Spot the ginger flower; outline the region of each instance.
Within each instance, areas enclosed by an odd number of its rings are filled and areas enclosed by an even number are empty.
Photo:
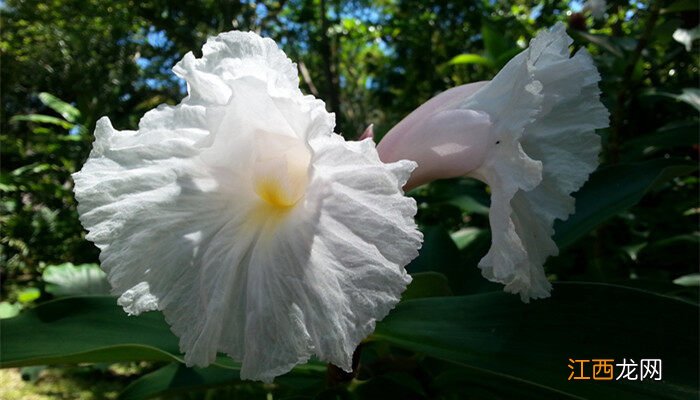
[[[143,116],[137,131],[116,131],[106,117],[98,120],[92,152],[81,171],[73,175],[81,222],[90,233],[86,236],[101,249],[100,260],[120,304],[130,315],[160,309],[179,340],[187,365],[207,366],[222,352],[242,363],[241,378],[268,381],[315,356],[350,372],[354,348],[397,303],[410,278],[403,267],[416,256],[422,237],[413,220],[417,204],[401,191],[416,163],[408,161],[381,163],[372,141],[348,142],[334,132],[334,116],[325,111],[323,102],[300,92],[296,67],[272,41],[252,33],[228,32],[207,40],[200,60],[188,52],[173,71],[187,81],[189,95],[176,107],[163,105]]]
[[[405,188],[409,189],[436,179],[466,176],[481,180],[489,185],[491,193],[490,223],[492,234],[492,247],[478,265],[487,279],[505,284],[505,291],[520,294],[523,301],[550,296],[551,285],[545,276],[543,265],[548,256],[557,254],[558,250],[552,239],[554,218],[565,219],[574,211],[574,199],[569,194],[579,189],[597,166],[600,140],[594,129],[608,127],[608,113],[599,100],[599,75],[589,54],[583,48],[570,58],[569,46],[572,42],[559,22],[551,30],[542,32],[530,42],[530,47],[512,59],[491,81],[475,83],[450,89],[433,98],[411,113],[387,134],[377,147],[381,159],[386,162],[408,159],[419,163]]]

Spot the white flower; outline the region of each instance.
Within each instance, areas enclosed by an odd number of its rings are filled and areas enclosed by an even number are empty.
[[[557,24],[549,31],[542,32],[531,42],[530,47],[512,59],[492,81],[476,83],[451,89],[435,97],[417,109],[391,130],[378,146],[381,159],[387,162],[403,159],[415,160],[419,165],[407,184],[408,189],[435,179],[468,176],[482,180],[490,186],[491,194],[490,222],[492,233],[492,247],[479,264],[485,278],[505,284],[506,291],[520,294],[523,301],[549,296],[551,286],[544,274],[543,265],[548,256],[557,254],[558,250],[552,239],[554,218],[565,219],[574,211],[574,199],[569,195],[580,188],[597,165],[600,141],[594,130],[608,126],[608,113],[599,100],[598,73],[588,53],[583,49],[570,58],[568,46],[572,43],[562,24]]]
[[[242,362],[241,378],[269,381],[315,355],[350,372],[354,348],[397,303],[410,278],[403,267],[416,256],[422,238],[413,220],[417,205],[400,190],[416,164],[410,161],[382,164],[371,140],[347,142],[333,132],[334,120],[320,101],[300,93],[296,67],[272,41],[251,33],[229,32],[210,39],[204,46],[201,60],[188,53],[173,70],[187,81],[189,95],[176,107],[162,105],[144,115],[137,131],[115,131],[106,117],[98,121],[93,149],[83,169],[74,176],[80,216],[90,239],[101,249],[101,262],[120,304],[130,315],[160,309],[179,340],[187,365],[207,366],[222,352]]]

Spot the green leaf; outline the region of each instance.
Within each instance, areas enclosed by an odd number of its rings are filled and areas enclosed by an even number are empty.
[[[431,271],[438,272],[446,276],[452,293],[457,294],[469,294],[502,289],[501,285],[490,282],[481,276],[481,271],[477,266],[478,262],[486,253],[490,245],[491,239],[490,230],[480,230],[474,234],[469,243],[462,243],[464,247],[459,249],[450,234],[440,225],[423,227],[424,239],[423,244],[418,257],[407,266],[408,271],[413,275],[418,272]]]
[[[217,367],[203,368],[190,368],[178,363],[172,363],[162,368],[143,376],[130,384],[120,394],[119,398],[123,400],[141,400],[180,392],[184,392],[230,384],[240,380],[239,370],[218,368]]]
[[[479,399],[532,399],[543,400],[547,399],[560,400],[564,398],[571,398],[558,391],[554,391],[534,385],[529,382],[504,376],[494,381],[492,372],[465,367],[458,367],[453,364],[450,368],[445,367],[443,371],[436,375],[432,383],[438,395],[434,398],[454,398],[454,393],[464,392],[464,388],[469,388],[470,398]]]
[[[508,36],[504,33],[504,29],[496,23],[492,21],[484,19],[482,22],[481,32],[484,43],[485,53],[485,57],[490,60],[499,60],[500,64],[491,63],[500,69],[508,61],[509,57],[507,59],[502,56],[517,47],[515,42],[513,40],[509,40]]]
[[[226,369],[217,367],[199,368],[189,368],[182,364],[173,363],[146,375],[134,381],[121,392],[119,398],[123,400],[141,400],[156,397],[170,398],[172,395],[221,386],[244,385],[253,384],[249,381],[241,382],[238,368],[232,368]],[[306,389],[313,388],[323,382],[327,368],[325,364],[313,361],[306,364],[298,366],[289,373],[275,379],[276,390],[281,387],[285,389],[294,388]]]
[[[619,58],[624,58],[624,53],[622,49],[610,36],[598,34],[591,34],[586,32],[574,30],[572,32],[572,36],[589,42],[596,45],[602,49]]]
[[[13,176],[20,176],[26,173],[30,172],[35,174],[47,171],[55,168],[56,167],[46,163],[33,163],[18,168],[14,170],[9,173]]]
[[[0,191],[5,192],[9,192],[17,190],[17,187],[13,181],[11,175],[3,171],[4,172],[0,172]]]
[[[492,62],[487,58],[477,54],[461,54],[452,58],[448,63],[450,65],[475,64],[484,65],[492,65]]]
[[[352,388],[353,398],[360,399],[375,399],[392,400],[415,399],[421,399],[428,398],[421,383],[416,377],[409,373],[400,371],[394,371],[385,373],[367,380],[357,381],[354,383]]]
[[[418,298],[433,297],[448,296],[452,294],[449,287],[447,278],[443,274],[436,272],[429,271],[411,274],[413,280],[412,281],[402,295],[401,301]]]
[[[139,361],[172,361],[183,363],[176,336],[171,332],[161,313],[150,312],[137,316],[129,316],[117,305],[115,297],[101,296],[66,297],[44,303],[13,318],[3,320],[0,332],[0,368],[6,368],[39,365]],[[226,356],[220,356],[212,366],[236,371],[241,367]],[[317,363],[309,363],[299,370],[299,374],[315,373],[325,370],[325,366]]]
[[[99,297],[75,297],[46,302],[30,310],[26,310],[17,317],[4,320],[0,332],[0,366],[4,368],[25,366],[91,362],[114,362],[148,360],[181,361],[176,335],[171,333],[161,314],[153,312],[134,317],[128,316],[116,303],[116,299],[112,297]]]
[[[684,88],[680,94],[658,91],[652,91],[647,93],[647,95],[654,96],[662,96],[672,98],[678,101],[686,103],[693,107],[698,111],[700,111],[700,89],[696,88]]]
[[[614,280],[608,283],[629,288],[642,290],[667,297],[679,299],[683,301],[692,303],[696,305],[700,305],[700,298],[698,288],[688,287],[684,287],[670,282],[657,279],[641,278],[630,279]]]
[[[663,13],[671,13],[687,11],[691,11],[698,10],[700,6],[696,0],[679,0],[674,2],[667,7],[664,8],[660,11]]]
[[[660,159],[642,163],[620,164],[602,168],[595,172],[584,186],[574,196],[576,200],[576,212],[565,221],[556,220],[554,240],[560,248],[567,247],[605,221],[637,203],[651,188],[675,177],[689,173],[697,169],[696,163],[668,159]]]
[[[43,92],[39,94],[39,98],[42,102],[44,104],[52,109],[61,115],[67,121],[73,123],[77,123],[81,116],[80,111],[73,106],[61,100],[55,96],[49,93]]]
[[[460,209],[464,212],[484,215],[488,215],[490,202],[490,196],[484,184],[474,179],[447,179],[432,182],[427,188],[427,190],[416,197],[421,200],[437,205],[442,204],[449,204]]]
[[[483,204],[485,203],[480,201],[476,199],[478,198],[468,195],[454,197],[449,200],[445,201],[445,203],[450,204],[460,209],[464,212],[484,215],[488,215],[489,208]]]
[[[96,295],[107,295],[110,291],[110,286],[107,280],[106,275],[97,264],[84,264],[76,266],[71,263],[65,263],[63,264],[50,266],[45,269],[42,275],[43,280],[47,283],[45,290],[55,296]]]
[[[675,121],[664,126],[652,133],[628,140],[623,144],[625,151],[625,158],[631,160],[638,159],[643,156],[648,156],[664,150],[672,149],[682,147],[689,147],[694,144],[698,144],[698,132],[700,128],[697,120]]]
[[[450,284],[454,289],[455,293],[462,294],[472,294],[503,290],[502,284],[489,281],[482,275],[482,271],[478,266],[479,261],[486,255],[491,245],[491,231],[488,229],[474,229],[468,228],[455,232],[451,236],[460,249],[462,265],[459,283],[451,279]]]
[[[19,302],[25,304],[30,303],[36,300],[41,296],[41,291],[37,288],[31,287],[20,291],[17,298]]]
[[[658,270],[666,268],[670,270],[677,270],[678,266],[688,265],[686,264],[698,265],[697,256],[697,251],[700,247],[700,234],[695,233],[691,234],[676,235],[649,243],[638,252],[637,257],[638,264],[644,264]]]
[[[49,124],[58,126],[65,129],[70,129],[75,125],[67,121],[51,116],[39,114],[30,114],[26,115],[21,115],[13,116],[10,120],[10,122],[27,121],[25,122],[42,123]]]
[[[483,233],[484,229],[474,228],[463,228],[455,232],[450,235],[453,240],[459,249],[462,250],[467,247],[473,244]]]
[[[443,226],[437,225],[423,227],[424,240],[418,256],[407,266],[407,270],[412,274],[417,272],[436,271],[447,275],[451,282],[450,272],[461,267],[459,260],[459,251],[454,242]]]
[[[673,283],[682,286],[690,286],[694,287],[696,286],[700,286],[700,273],[692,273],[694,274],[690,274],[682,276],[674,280]]]
[[[501,68],[503,66],[515,56],[524,50],[518,47],[516,47],[509,50],[507,50],[499,55],[495,62],[495,65],[497,65]]]
[[[458,364],[479,375],[483,387],[498,388],[517,381],[552,397],[555,393],[560,398],[616,398],[621,399],[698,398],[698,307],[689,303],[643,291],[601,284],[556,283],[552,298],[524,304],[514,295],[497,292],[468,296],[418,299],[400,303],[386,319],[378,324],[373,338],[387,341],[399,347]],[[609,358],[618,363],[624,359],[659,358],[663,363],[663,381],[569,381],[568,359]]]
[[[377,328],[375,339],[382,339],[401,347],[459,364],[482,375],[484,384],[496,387],[516,381],[535,390],[596,398],[609,395],[643,399],[652,394],[693,394],[697,383],[697,367],[688,355],[697,354],[697,324],[698,308],[687,303],[641,291],[605,285],[583,284],[557,284],[552,299],[537,301],[529,305],[521,304],[517,297],[499,292],[471,296],[418,299],[402,302]],[[1,365],[7,367],[43,364],[140,360],[158,360],[179,361],[176,340],[158,312],[129,318],[109,297],[83,297],[63,299],[43,304],[15,318],[3,321],[0,337]],[[566,382],[568,357],[661,358],[664,363],[664,382]],[[158,382],[130,389],[133,396],[170,389],[170,385],[180,385],[180,379],[166,379],[185,370],[173,367],[159,374]],[[210,384],[235,375],[217,371],[196,370],[183,372],[194,380],[182,381]],[[311,371],[321,373],[323,367],[310,365]],[[229,367],[236,372],[237,365]]]

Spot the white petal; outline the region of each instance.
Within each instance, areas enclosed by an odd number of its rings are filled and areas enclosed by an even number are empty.
[[[326,316],[317,315],[316,323],[321,327],[315,339],[321,359],[334,363],[347,371],[351,371],[352,351],[363,338],[373,331],[375,322],[385,317],[398,301],[410,278],[403,266],[417,256],[422,238],[413,219],[416,211],[415,200],[403,196],[402,188],[415,166],[413,162],[403,161],[387,165],[380,162],[372,141],[345,142],[338,136],[312,141],[316,152],[314,184],[314,192],[326,194],[319,200],[322,205],[318,223],[319,229],[311,256],[312,265],[327,266],[326,280],[319,289],[318,294],[337,293],[327,305]],[[341,334],[328,337],[330,330]]]
[[[232,31],[210,38],[202,49],[203,57],[197,60],[192,53],[187,53],[184,58],[172,69],[177,75],[187,80],[189,96],[188,100],[195,103],[223,105],[227,103],[231,94],[229,82],[244,76],[251,76],[268,83],[270,90],[278,92],[282,95],[300,94],[297,68],[278,47],[275,42],[268,38],[263,38],[251,32]]]
[[[386,165],[379,161],[371,141],[347,143],[337,135],[312,140],[314,151],[314,172],[304,205],[284,222],[284,226],[262,233],[251,256],[247,279],[248,283],[246,330],[242,354],[240,346],[233,345],[223,349],[235,359],[243,358],[242,377],[270,381],[275,376],[288,371],[297,363],[304,362],[313,354],[346,370],[351,371],[352,355],[359,342],[374,330],[375,322],[383,318],[398,302],[410,279],[403,266],[416,256],[422,238],[413,220],[416,209],[415,201],[403,196],[400,189],[415,165],[409,162]]]
[[[211,166],[236,170],[245,170],[249,167],[253,137],[256,133],[264,132],[298,138],[305,142],[316,136],[326,136],[332,134],[334,123],[334,116],[325,111],[324,103],[311,97],[295,96],[278,96],[268,92],[266,83],[254,77],[242,77],[231,82],[232,95],[228,103],[222,107],[207,107],[207,122],[211,135],[207,144],[205,162]]]
[[[594,130],[608,126],[608,113],[599,100],[598,74],[589,55],[582,49],[570,59],[568,47],[571,43],[562,24],[557,24],[549,31],[540,33],[531,43],[531,47],[511,60],[495,78],[468,101],[469,108],[488,112],[494,121],[494,138],[498,141],[484,165],[471,175],[487,182],[492,190],[492,203],[490,217],[493,239],[492,247],[480,263],[484,276],[491,280],[504,283],[507,291],[520,294],[522,299],[547,297],[551,288],[542,266],[548,256],[557,254],[558,250],[552,239],[554,218],[566,219],[574,208],[574,199],[569,195],[580,188],[597,165],[600,141]]]

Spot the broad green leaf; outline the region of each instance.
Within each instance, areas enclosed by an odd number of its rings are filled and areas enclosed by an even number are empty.
[[[700,304],[700,293],[697,288],[680,286],[671,282],[658,279],[640,278],[636,278],[632,279],[615,280],[608,283],[629,288],[642,290],[664,296],[673,298],[692,303],[697,305]]]
[[[14,318],[3,320],[0,332],[0,366],[4,368],[37,365],[63,364],[89,362],[113,362],[147,360],[181,361],[176,335],[171,333],[161,314],[156,312],[146,313],[137,317],[130,317],[116,303],[116,298],[96,296],[94,297],[73,297],[47,302],[24,312]]]
[[[58,126],[65,129],[73,128],[74,124],[62,119],[51,116],[39,114],[29,114],[27,115],[21,115],[13,116],[10,120],[10,122],[27,121],[25,122],[42,123],[49,124]]]
[[[418,257],[411,262],[407,268],[413,275],[418,272],[431,271],[438,272],[446,276],[451,292],[457,294],[469,294],[495,290],[501,290],[502,286],[491,282],[482,277],[481,271],[477,266],[478,262],[486,253],[490,244],[490,230],[480,230],[462,249],[458,248],[454,240],[441,225],[423,227],[424,241]]]
[[[395,371],[386,373],[368,380],[356,381],[352,386],[351,390],[355,399],[380,399],[387,400],[420,399],[428,398],[418,378],[406,372]]]
[[[638,262],[649,266],[655,269],[661,269],[666,268],[670,270],[677,270],[678,266],[686,265],[689,263],[696,266],[698,265],[698,249],[700,249],[700,235],[696,233],[669,237],[649,243],[638,252],[637,257]]]
[[[642,156],[647,157],[661,151],[681,147],[687,147],[698,143],[698,132],[700,128],[697,120],[688,120],[684,121],[676,121],[664,126],[652,133],[633,139],[625,141],[623,147],[625,150],[625,158],[631,160],[639,159]]]
[[[474,179],[447,179],[433,182],[421,191],[417,193],[415,197],[419,200],[428,202],[435,205],[442,204],[449,204],[460,209],[462,212],[487,215],[489,211],[490,199],[489,194],[484,184]]]
[[[674,280],[673,283],[682,286],[700,286],[700,273],[692,273],[694,274],[690,274],[682,276]]]
[[[441,273],[429,271],[411,274],[413,280],[402,294],[401,301],[418,298],[448,296],[451,294],[447,278]]]
[[[190,368],[178,363],[172,363],[162,368],[143,376],[130,384],[120,394],[119,398],[123,400],[140,400],[201,389],[230,384],[240,380],[239,370],[212,367],[203,369],[199,368]]]
[[[80,119],[81,115],[80,111],[70,104],[63,101],[58,98],[50,93],[43,92],[39,94],[39,98],[42,102],[44,104],[52,109],[61,115],[67,121],[72,123],[76,123]]]
[[[574,196],[576,200],[576,212],[565,221],[558,220],[555,224],[555,234],[554,239],[560,248],[567,247],[602,223],[624,210],[634,205],[654,186],[667,181],[675,177],[689,173],[697,169],[696,163],[679,160],[660,159],[642,163],[620,164],[602,168],[595,172],[582,188]]]
[[[71,263],[65,263],[63,264],[50,266],[45,269],[42,275],[43,280],[47,283],[45,290],[55,296],[97,295],[107,295],[110,291],[110,286],[107,280],[106,275],[97,264],[84,264],[76,266]]]
[[[151,312],[129,317],[118,304],[113,296],[81,296],[64,298],[44,303],[32,309],[26,310],[16,317],[4,320],[0,332],[0,367],[5,368],[38,365],[135,361],[168,361],[183,362],[176,337],[170,330],[161,313]],[[212,366],[238,370],[239,364],[222,355]],[[324,367],[316,363],[308,363],[301,372],[317,372]]]
[[[452,234],[452,237],[460,248],[461,262],[461,273],[459,276],[460,281],[458,283],[451,279],[450,284],[454,289],[455,293],[462,294],[472,294],[503,290],[503,285],[499,283],[495,283],[488,280],[483,276],[478,264],[482,258],[486,255],[491,245],[491,233],[490,229],[479,229],[470,233],[468,238],[459,236],[459,231]]]
[[[518,54],[524,50],[518,47],[515,47],[502,53],[495,61],[495,65],[502,66],[503,66],[514,57]]]
[[[494,63],[497,68],[501,68],[510,57],[506,59],[503,55],[511,51],[517,47],[516,43],[508,38],[503,29],[499,27],[497,23],[484,19],[482,22],[482,27],[481,32],[484,43],[485,53],[485,57],[490,60],[498,60],[501,64],[496,64]]]
[[[677,0],[661,10],[662,13],[671,13],[687,11],[691,11],[698,10],[700,7],[699,3],[695,0]]]
[[[146,398],[162,391],[183,391],[216,385],[238,379],[239,364],[222,355],[212,367],[204,369],[192,369],[181,366],[182,360],[175,335],[171,333],[161,314],[155,312],[129,317],[116,303],[116,298],[103,296],[87,296],[60,299],[42,304],[14,318],[3,320],[0,332],[0,368],[40,365],[132,361],[144,360],[157,361],[175,361],[174,365],[145,376],[128,387],[124,394],[125,398]],[[314,382],[322,382],[326,368],[325,364],[313,361],[297,368],[292,373],[276,379],[276,383],[292,387],[307,386]]]
[[[436,271],[445,274],[450,278],[450,272],[457,268],[461,267],[459,260],[459,251],[451,237],[443,227],[439,225],[427,226],[423,228],[424,239],[418,257],[411,262],[406,268],[412,274],[419,272],[432,271]]]
[[[516,296],[500,292],[458,297],[416,299],[400,303],[385,320],[378,324],[373,338],[390,342],[396,346],[461,365],[480,375],[482,384],[488,387],[499,387],[515,381],[551,395],[557,393],[563,398],[582,398],[655,399],[662,398],[695,399],[698,395],[698,307],[690,303],[644,291],[602,284],[561,283],[556,284],[551,298],[524,304]],[[568,381],[570,359],[608,358],[618,363],[624,359],[659,358],[663,363],[663,381],[634,381],[624,380],[602,381]]]
[[[240,381],[239,369],[235,368],[226,369],[217,367],[199,368],[189,368],[182,364],[173,363],[146,375],[133,382],[121,392],[119,398],[123,400],[141,400],[156,397],[162,397],[167,398],[173,395],[220,386],[227,386],[253,383],[249,381]],[[282,388],[287,389],[315,389],[319,384],[323,384],[327,365],[313,361],[304,365],[297,366],[292,372],[275,379],[275,385],[276,389]]]
[[[452,365],[451,368],[446,368],[436,376],[432,383],[438,395],[436,398],[444,398],[439,395],[444,393],[447,399],[451,394],[464,392],[467,387],[471,398],[478,399],[534,399],[541,400],[550,399],[555,400],[579,398],[565,395],[560,391],[534,385],[529,382],[507,376],[501,376],[494,380],[493,372],[466,367],[459,367]]]
[[[429,271],[437,272],[445,276],[449,285],[451,292],[458,293],[462,293],[461,286],[467,281],[468,269],[463,265],[459,251],[454,242],[444,227],[437,225],[427,226],[423,228],[424,239],[418,257],[411,262],[406,268],[413,275]]]
[[[229,385],[240,380],[239,371],[237,370],[213,367],[207,368],[190,368],[178,363],[173,363],[143,376],[130,384],[118,395],[121,400],[140,400],[149,399],[158,396],[162,396],[225,385]]]
[[[489,208],[485,206],[483,202],[478,201],[475,197],[467,195],[460,196],[454,197],[445,202],[452,205],[457,207],[463,211],[468,213],[472,213],[484,215],[488,215]]]
[[[655,95],[669,97],[674,99],[678,101],[684,102],[695,108],[698,111],[700,111],[700,89],[696,88],[684,88],[680,94],[665,92],[657,91],[648,93],[651,95]]]
[[[484,65],[492,65],[492,62],[487,58],[477,54],[461,54],[452,58],[448,63],[450,65],[475,64]]]
[[[608,394],[631,398],[630,392],[642,399],[649,393],[693,394],[697,370],[692,354],[697,354],[697,308],[687,303],[645,292],[604,285],[582,284],[556,284],[553,298],[524,305],[514,296],[498,292],[469,296],[419,299],[402,302],[386,319],[378,324],[375,339],[385,340],[397,346],[462,365],[483,375],[485,384],[497,386],[514,381],[550,392],[555,391],[593,398]],[[43,364],[140,360],[158,360],[179,361],[176,341],[159,313],[149,313],[136,317],[128,317],[114,302],[114,298],[100,297],[65,298],[44,304],[15,318],[4,321],[0,334],[1,366],[6,367]],[[566,382],[568,357],[639,357],[662,358],[664,362],[664,382]]]

